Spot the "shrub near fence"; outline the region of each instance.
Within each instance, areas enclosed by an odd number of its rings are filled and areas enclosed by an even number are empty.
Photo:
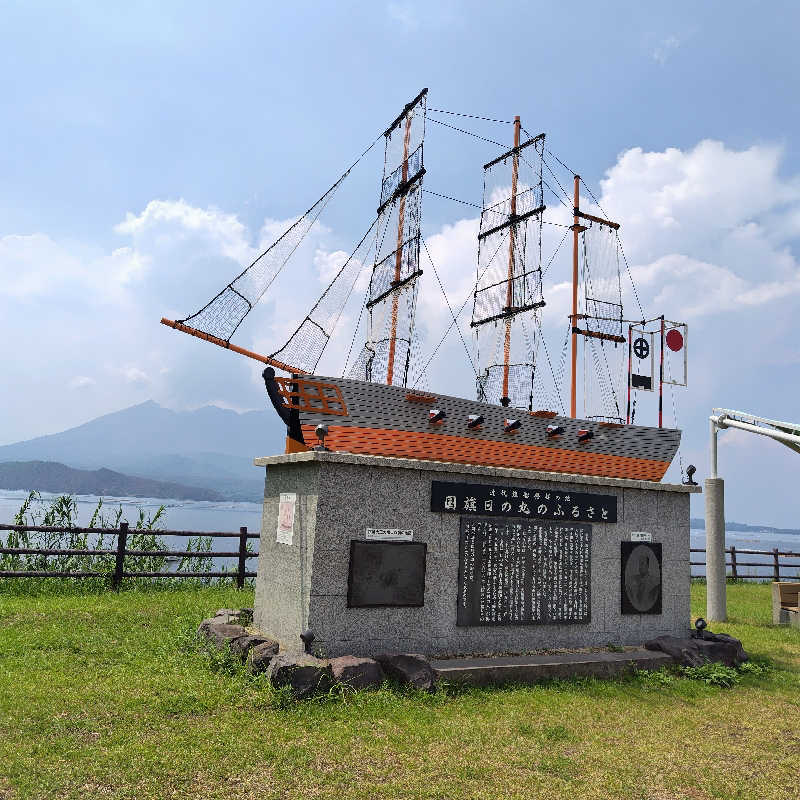
[[[800,574],[800,561],[791,562],[787,559],[800,559],[800,552],[782,551],[777,548],[771,550],[739,549],[732,546],[725,549],[726,557],[726,568],[730,568],[727,576],[735,580],[758,580],[767,581],[796,580]],[[766,561],[741,560],[740,556],[753,556],[751,555],[769,557]],[[741,567],[754,568],[760,568],[767,571],[759,574],[741,571]],[[706,566],[705,558],[703,561],[690,561],[690,566]],[[705,548],[690,548],[690,553],[707,553]]]
[[[118,528],[87,528],[58,526],[0,525],[0,531],[9,531],[13,535],[8,538],[16,543],[29,544],[29,533],[67,535],[71,538],[96,535],[101,543],[108,537],[116,537],[116,546],[112,548],[68,547],[0,547],[1,564],[0,578],[108,578],[113,589],[118,590],[124,578],[235,578],[238,587],[242,589],[246,578],[255,577],[255,572],[247,571],[246,561],[258,556],[248,550],[248,541],[259,538],[259,534],[250,534],[245,526],[237,533],[158,530],[158,536],[193,537],[206,539],[229,538],[238,540],[238,549],[234,551],[201,551],[196,549],[180,550],[127,548],[130,532],[128,522],[121,522]],[[216,557],[237,557],[237,571],[183,570],[184,563]],[[182,558],[176,573],[162,570],[125,569],[126,557],[137,559],[155,559],[165,566],[167,557]],[[78,560],[77,566],[89,557],[96,569],[63,569],[55,570],[44,568],[49,558],[66,558]],[[24,556],[35,556],[39,569],[15,569]],[[103,562],[97,559],[105,559],[109,568],[102,569]]]
[[[247,561],[257,555],[250,550],[249,540],[260,538],[243,527],[237,532],[170,531],[157,528],[164,513],[164,505],[148,515],[141,507],[134,526],[124,520],[122,506],[109,511],[100,498],[86,528],[77,524],[79,507],[74,497],[65,494],[44,501],[37,491],[31,491],[24,501],[12,524],[0,524],[0,578],[40,579],[65,578],[106,579],[117,590],[124,578],[147,579],[170,578],[218,579],[234,577],[240,587],[256,573],[247,571]],[[218,538],[238,539],[238,548],[234,551],[212,551],[212,542]],[[237,558],[235,572],[228,569],[213,571],[211,558]],[[164,541],[165,536],[186,537],[184,550],[169,550]],[[178,571],[169,571],[174,560]]]

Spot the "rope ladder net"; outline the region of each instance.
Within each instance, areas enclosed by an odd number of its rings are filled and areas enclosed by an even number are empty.
[[[477,399],[495,405],[506,395],[512,407],[531,409],[534,403],[536,356],[536,314],[543,305],[541,255],[541,232],[543,209],[542,159],[544,136],[528,140],[484,167],[483,199],[479,231],[477,277],[474,294],[471,327],[476,331]],[[506,382],[508,394],[503,394]]]

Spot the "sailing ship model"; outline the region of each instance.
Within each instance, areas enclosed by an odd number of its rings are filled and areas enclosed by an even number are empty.
[[[537,371],[538,346],[542,340],[543,276],[552,262],[543,265],[544,190],[558,179],[547,174],[545,134],[524,138],[519,116],[513,122],[513,146],[484,165],[484,191],[478,238],[478,268],[472,296],[472,328],[476,345],[476,398],[471,400],[418,388],[411,372],[422,354],[415,325],[421,273],[421,221],[425,124],[428,117],[426,89],[410,102],[375,142],[384,141],[384,170],[376,219],[325,291],[283,347],[266,357],[230,342],[235,332],[296,250],[355,164],[282,236],[197,313],[183,320],[161,319],[164,324],[267,364],[263,374],[270,403],[286,426],[286,453],[318,448],[361,454],[654,481],[661,481],[680,444],[680,430],[663,427],[660,395],[658,428],[632,424],[631,391],[654,389],[655,323],[661,346],[659,396],[664,384],[685,385],[686,325],[663,320],[624,320],[618,264],[615,283],[589,271],[590,231],[606,238],[606,251],[618,245],[618,224],[580,209],[580,177],[575,174],[573,204],[562,242],[572,233],[572,291],[567,340],[571,343],[569,412],[534,407],[541,371]],[[366,339],[348,371],[340,377],[316,375],[317,367],[372,248],[371,277],[362,312],[366,312]],[[624,419],[610,370],[598,384],[610,406],[604,413],[577,418],[578,340],[584,343],[584,360],[608,365],[610,351],[627,365],[627,406]],[[664,342],[673,351],[683,351],[683,378],[664,378]],[[650,376],[640,374],[650,357]],[[605,283],[615,289],[610,294],[598,285]],[[448,302],[453,325],[459,326]]]

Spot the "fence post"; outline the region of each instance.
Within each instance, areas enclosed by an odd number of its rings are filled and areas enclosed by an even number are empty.
[[[240,527],[239,548],[237,579],[237,588],[241,590],[244,586],[247,555],[247,526]]]
[[[780,582],[779,559],[779,550],[777,547],[773,549],[774,565],[774,582]]]
[[[734,545],[731,545],[730,550],[731,561],[732,579],[737,580],[736,549]]]
[[[128,522],[121,522],[118,535],[115,565],[115,570],[112,579],[112,590],[119,591],[124,573],[124,559],[127,542],[128,528]]]

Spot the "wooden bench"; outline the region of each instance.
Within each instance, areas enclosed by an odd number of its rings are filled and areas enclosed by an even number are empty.
[[[772,602],[773,624],[789,624],[800,629],[800,582],[772,582]]]

